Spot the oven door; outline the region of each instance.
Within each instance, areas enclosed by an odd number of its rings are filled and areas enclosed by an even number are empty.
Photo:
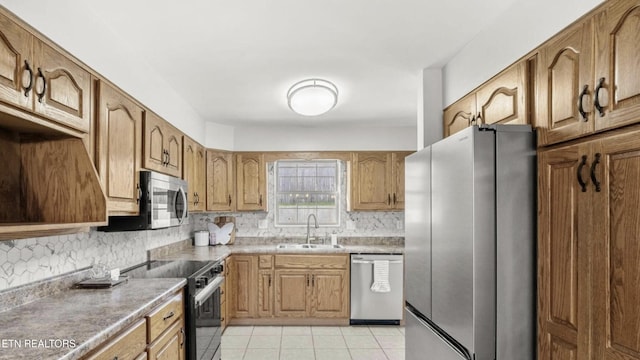
[[[219,360],[221,356],[221,318],[220,295],[220,287],[225,280],[223,276],[217,277],[194,297],[195,329],[195,345],[190,352],[195,355],[194,359]]]
[[[150,182],[150,197],[151,203],[150,224],[150,228],[154,229],[180,225],[185,222],[187,215],[187,208],[186,183],[180,179],[174,178],[160,174],[153,173]]]

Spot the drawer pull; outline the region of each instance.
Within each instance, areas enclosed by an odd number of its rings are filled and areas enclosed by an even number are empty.
[[[163,321],[165,321],[170,318],[172,318],[175,314],[172,310],[169,314],[164,317],[163,316]]]

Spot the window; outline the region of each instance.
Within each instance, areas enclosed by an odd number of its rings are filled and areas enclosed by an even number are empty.
[[[319,225],[330,226],[339,226],[340,201],[339,190],[339,162],[335,160],[325,160],[303,161],[280,160],[276,162],[275,181],[276,212],[275,221],[276,226],[298,226],[307,224],[307,219],[310,214],[315,214]]]

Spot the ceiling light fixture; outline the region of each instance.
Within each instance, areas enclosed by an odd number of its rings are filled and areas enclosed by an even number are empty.
[[[300,115],[309,116],[317,116],[326,113],[337,105],[338,91],[337,86],[327,80],[319,79],[307,79],[296,83],[288,90],[287,95],[288,104],[289,108]]]

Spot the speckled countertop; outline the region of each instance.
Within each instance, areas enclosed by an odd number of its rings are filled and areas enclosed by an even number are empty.
[[[307,255],[320,254],[379,253],[389,253],[404,254],[404,247],[396,245],[343,245],[344,249],[316,249],[312,250],[298,249],[276,249],[276,244],[257,244],[255,245],[229,245],[225,246],[221,245],[213,246],[187,246],[170,254],[159,256],[156,259],[171,260],[196,260],[200,261],[211,260],[215,261],[223,259],[232,254],[240,253],[247,254],[305,254]]]
[[[82,356],[134,322],[168,299],[172,294],[186,285],[186,279],[129,279],[127,282],[109,289],[73,289],[0,313],[0,359],[78,359]],[[75,347],[70,345],[75,342]]]

